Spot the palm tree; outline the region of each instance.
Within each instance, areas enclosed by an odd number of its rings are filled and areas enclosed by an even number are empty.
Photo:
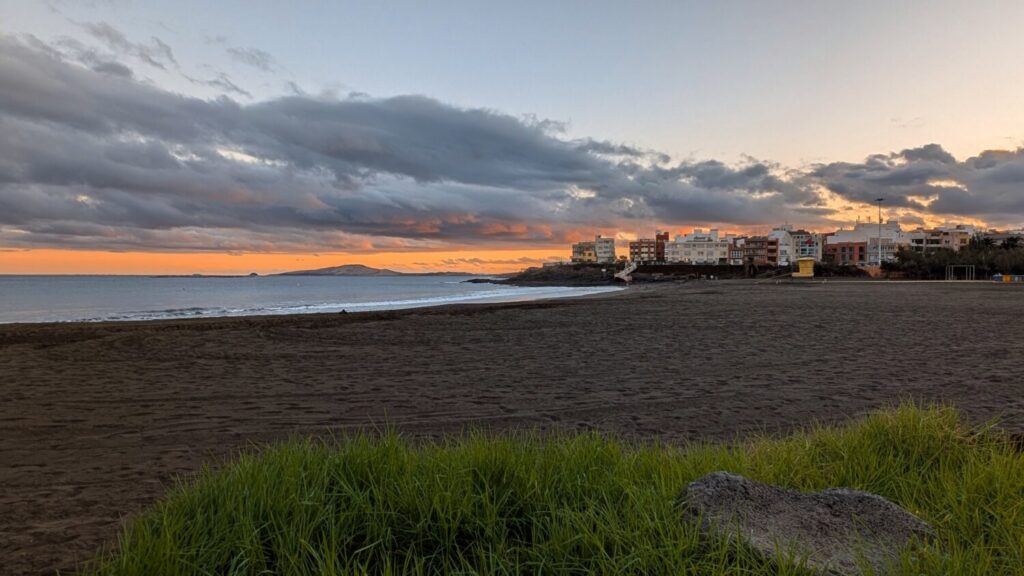
[[[970,241],[970,247],[976,249],[985,249],[990,248],[994,246],[994,240],[980,233],[975,233]]]

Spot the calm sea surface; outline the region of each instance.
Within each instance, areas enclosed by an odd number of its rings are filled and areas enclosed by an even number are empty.
[[[0,323],[64,321],[141,320],[159,319],[351,311],[349,312],[410,308],[455,303],[508,302],[573,296],[613,291],[618,288],[522,287],[464,283],[470,276],[328,277],[271,276],[261,277],[214,278],[119,276],[0,276]]]

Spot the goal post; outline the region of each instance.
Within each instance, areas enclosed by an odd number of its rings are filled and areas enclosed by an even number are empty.
[[[946,280],[949,281],[963,280],[968,281],[972,281],[976,279],[975,269],[975,265],[947,265],[946,270]]]

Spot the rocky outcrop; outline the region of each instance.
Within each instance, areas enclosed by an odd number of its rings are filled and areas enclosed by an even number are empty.
[[[761,483],[727,472],[714,472],[688,485],[682,496],[685,513],[691,519],[699,522],[706,534],[733,539],[738,537],[751,547],[769,558],[804,558],[808,567],[829,575],[861,575],[860,566],[870,566],[876,574],[884,574],[887,566],[903,549],[915,541],[932,537],[935,533],[929,525],[911,513],[883,497],[866,492],[842,488],[807,494]]]
[[[605,266],[588,264],[569,265],[529,268],[518,273],[502,279],[484,279],[478,280],[494,283],[521,286],[596,286],[609,285],[622,282],[615,280],[613,276],[616,270],[615,266],[610,264]]]

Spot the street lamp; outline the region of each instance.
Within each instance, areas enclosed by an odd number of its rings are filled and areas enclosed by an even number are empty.
[[[878,260],[879,268],[881,271],[882,261],[882,203],[884,200],[884,198],[877,198],[876,202],[878,205]]]

